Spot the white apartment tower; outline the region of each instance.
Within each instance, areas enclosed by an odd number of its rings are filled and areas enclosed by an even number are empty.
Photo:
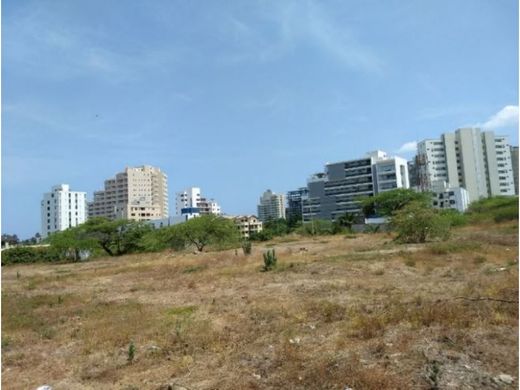
[[[274,220],[282,218],[285,218],[285,195],[281,194],[277,194],[273,193],[269,188],[268,190],[264,192],[260,199],[259,205],[257,206],[258,210],[258,219],[264,223],[270,220]]]
[[[497,136],[491,131],[482,131],[478,128],[461,128],[452,133],[444,133],[440,139],[430,140],[425,140],[419,143],[417,149],[418,172],[420,185],[423,189],[432,189],[436,182],[444,181],[452,188],[462,187],[467,190],[470,202],[483,198],[501,195],[515,195],[514,184],[510,150],[505,136]]]
[[[45,193],[41,202],[41,234],[42,238],[48,237],[51,233],[65,230],[70,227],[76,226],[86,221],[87,217],[87,209],[86,192],[70,191],[69,184],[62,184],[52,187],[51,192]]]
[[[183,209],[197,208],[197,206],[201,198],[201,192],[200,188],[196,187],[190,187],[180,192],[176,192],[176,215],[181,215]]]
[[[94,201],[89,204],[89,217],[104,217],[110,219],[126,219],[140,221],[146,221],[168,217],[168,196],[167,175],[158,168],[145,165],[138,167],[127,167],[124,172],[117,173],[115,177],[105,181],[103,190],[94,192]]]
[[[190,214],[191,213],[220,215],[221,213],[221,206],[213,199],[207,199],[201,196],[201,191],[199,187],[190,187],[182,191],[176,193],[176,215]]]

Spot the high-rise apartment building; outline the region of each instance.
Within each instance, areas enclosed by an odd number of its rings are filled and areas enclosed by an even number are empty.
[[[70,191],[69,184],[61,184],[51,188],[51,192],[45,193],[41,202],[41,234],[42,238],[48,237],[51,233],[65,230],[70,227],[76,226],[86,221],[87,217],[87,207],[86,192]]]
[[[470,202],[483,198],[500,195],[514,195],[514,184],[510,150],[508,146],[506,137],[496,135],[491,131],[482,131],[477,128],[461,128],[452,133],[444,133],[440,139],[425,140],[417,144],[417,170],[419,178],[419,188],[430,190],[434,187],[435,183],[445,181],[451,188],[462,187],[467,190]]]
[[[197,213],[202,215],[207,214],[221,215],[221,206],[213,199],[209,199],[202,197],[200,187],[189,187],[183,191],[176,193],[176,215],[182,215],[188,213]]]
[[[167,175],[158,168],[145,165],[138,167],[128,167],[122,172],[116,174],[114,178],[109,179],[104,182],[104,190],[94,192],[94,201],[89,204],[89,217],[105,217],[109,219],[126,219],[140,221],[146,221],[168,217],[168,194]]]
[[[368,152],[364,158],[326,164],[325,172],[312,175],[308,181],[308,195],[303,200],[303,209],[304,221],[310,221],[316,219],[336,220],[340,216],[346,213],[361,214],[361,209],[359,198],[372,196],[379,193],[399,188],[409,188],[407,163],[405,159],[398,157],[389,157],[383,151]]]
[[[269,189],[264,192],[260,199],[259,205],[257,206],[258,210],[258,219],[264,223],[270,220],[274,220],[282,218],[285,218],[285,196],[282,194],[276,194]]]
[[[286,217],[288,220],[293,219],[302,220],[302,208],[303,204],[302,202],[302,198],[308,195],[308,187],[301,187],[301,188],[287,192],[287,202]]]
[[[510,146],[511,161],[513,174],[515,192],[515,196],[519,194],[518,180],[519,180],[518,174],[519,166],[519,158],[518,160],[519,147],[517,146]]]

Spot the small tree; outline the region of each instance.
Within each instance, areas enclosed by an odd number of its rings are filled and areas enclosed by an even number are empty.
[[[93,251],[97,246],[97,242],[92,238],[88,236],[83,226],[80,226],[69,228],[63,231],[53,233],[49,236],[48,241],[52,248],[56,250],[59,254],[60,258],[71,259],[75,261],[80,261],[80,253],[83,251]]]
[[[288,222],[287,220],[283,218],[278,218],[280,219],[273,219],[269,220],[265,223],[262,230],[268,232],[269,230],[272,234],[272,236],[281,236],[287,234],[289,231]]]
[[[81,226],[84,230],[87,238],[94,240],[109,256],[118,256],[127,253],[138,251],[140,248],[139,242],[144,235],[152,230],[151,226],[142,222],[131,221],[127,220],[119,220],[111,221],[105,218],[96,217],[88,220]]]
[[[199,217],[193,218],[182,224],[178,225],[179,233],[181,237],[184,237],[187,243],[194,245],[200,253],[208,244],[221,244],[225,243],[234,244],[239,242],[239,234],[233,221],[225,218],[209,214],[210,215],[203,215]]]
[[[402,188],[383,192],[371,197],[366,197],[361,199],[361,205],[365,216],[367,217],[375,215],[382,216],[391,216],[396,211],[401,209],[413,201],[421,204],[425,207],[431,206],[432,197],[430,193],[426,192],[417,192],[413,190]]]
[[[449,220],[433,209],[420,202],[412,202],[396,212],[391,216],[391,224],[394,229],[398,233],[397,240],[409,243],[422,243],[435,238],[444,239],[448,238],[450,231],[450,225]]]

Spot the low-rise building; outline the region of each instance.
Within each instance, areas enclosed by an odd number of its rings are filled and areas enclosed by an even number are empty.
[[[258,233],[262,231],[263,227],[262,221],[259,220],[256,216],[252,215],[246,215],[242,216],[238,216],[229,217],[227,218],[232,218],[238,229],[242,238],[244,239],[248,239],[254,234]]]
[[[465,212],[469,205],[470,201],[468,191],[461,187],[450,187],[447,182],[441,181],[442,182],[436,181],[432,187],[433,207],[439,209],[454,209],[460,212]]]

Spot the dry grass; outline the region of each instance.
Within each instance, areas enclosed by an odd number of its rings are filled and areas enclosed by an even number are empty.
[[[449,242],[411,246],[395,245],[387,234],[360,234],[349,240],[336,236],[316,239],[291,237],[255,246],[250,257],[234,250],[199,254],[165,253],[128,256],[77,264],[14,266],[2,269],[2,351],[2,386],[6,389],[26,389],[49,383],[56,389],[155,389],[172,382],[194,389],[345,389],[404,389],[455,388],[492,388],[493,378],[502,372],[514,376],[518,370],[518,251],[516,223],[504,223],[491,231],[484,226],[460,228]],[[263,250],[275,246],[280,261],[272,272],[260,272]],[[136,347],[134,361],[127,359],[130,342]]]

